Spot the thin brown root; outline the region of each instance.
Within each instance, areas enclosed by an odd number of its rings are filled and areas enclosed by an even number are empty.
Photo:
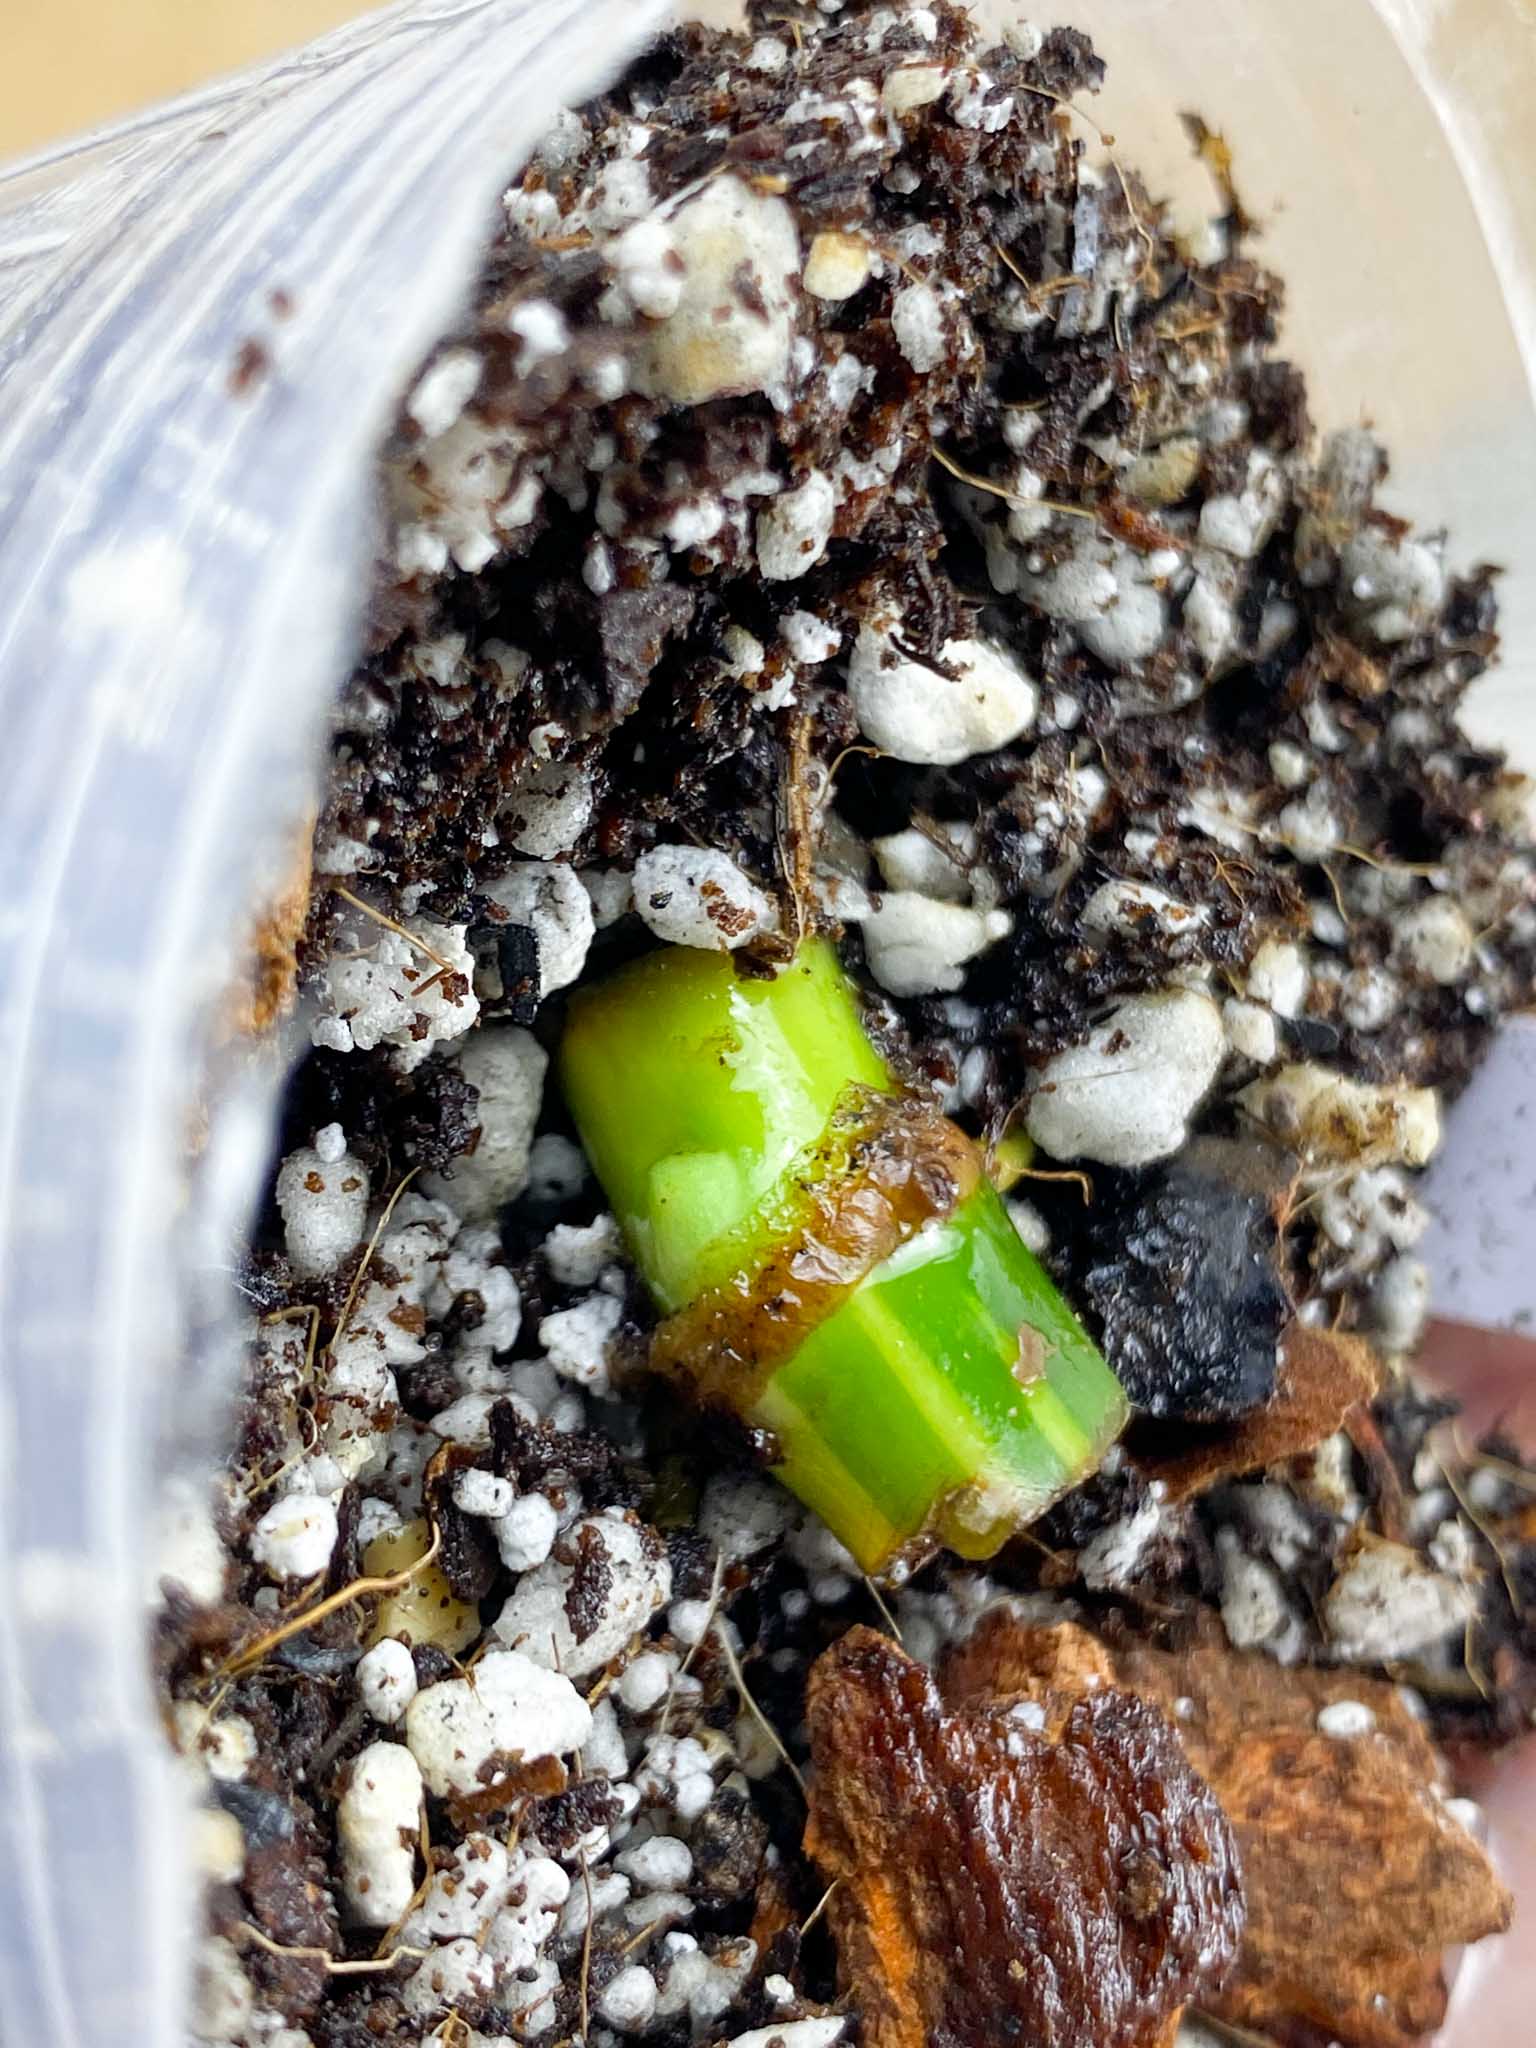
[[[798,1931],[801,1941],[823,1914],[833,1895],[839,1887],[842,1879],[834,1879],[823,1894]]]
[[[401,1932],[410,1917],[424,1901],[434,1874],[431,1856],[431,1846],[427,1803],[423,1797],[419,1810],[418,1852],[422,1860],[423,1874],[402,1912],[380,1938],[375,1951],[376,1957],[384,1954],[397,1943]]]
[[[431,1954],[430,1950],[408,1945],[398,1945],[385,1956],[368,1959],[336,1959],[327,1949],[306,1945],[295,1946],[280,1944],[249,1922],[242,1921],[236,1924],[236,1933],[276,1957],[300,1959],[320,1963],[329,1976],[356,1976],[386,1973],[404,1959],[422,1959]]]
[[[1084,1170],[1049,1170],[1031,1166],[1026,1166],[1019,1169],[1017,1177],[1022,1180],[1077,1183],[1085,1205],[1091,1205],[1094,1198],[1094,1190],[1091,1178]]]
[[[928,452],[947,472],[968,486],[998,498],[1014,509],[1036,509],[1097,522],[1098,514],[1094,509],[1043,498],[1027,498],[993,481],[966,470],[934,442],[929,442]]]
[[[346,1331],[368,1270],[382,1236],[399,1201],[419,1170],[418,1166],[410,1168],[395,1187],[383,1209],[350,1285],[339,1317],[327,1350],[334,1354],[334,1348]]]
[[[1080,119],[1096,133],[1107,148],[1113,145],[1116,137],[1101,126],[1094,117],[1068,98],[1037,85],[1020,83],[1017,89],[1047,100]]]
[[[1332,869],[1325,863],[1319,863],[1322,871],[1327,879],[1340,916],[1346,926],[1351,926],[1352,922],[1345,904],[1340,883]]]
[[[379,1577],[359,1577],[314,1605],[290,1616],[285,1621],[219,1667],[213,1676],[239,1678],[260,1665],[276,1646],[364,1596],[399,1591],[438,1557],[442,1546],[442,1532],[434,1520],[432,1540],[426,1552],[399,1572]]]
[[[396,934],[433,963],[441,975],[451,975],[457,972],[445,959],[405,926],[388,914],[379,910],[341,884],[333,882],[328,885],[332,893],[343,900],[365,917]]]
[[[756,1701],[748,1686],[738,1657],[724,1629],[717,1620],[714,1626],[714,1634],[740,1698],[797,1784],[803,1799],[808,1797],[805,1779],[783,1741]]]
[[[1156,239],[1143,221],[1133,200],[1126,175],[1119,161],[1111,154],[1109,161],[1116,174],[1133,228],[1145,251],[1143,263],[1132,283],[1138,287],[1146,280],[1154,267],[1156,254]],[[1106,138],[1106,146],[1111,138]]]
[[[647,1924],[621,1945],[617,1952],[620,1956],[627,1956],[653,1936],[667,1931],[674,1921],[675,1915],[663,1914]]]
[[[590,1972],[594,1915],[589,1863],[584,1849],[581,1854],[580,1865],[586,1904],[586,1916],[580,1962],[579,1988],[582,2042],[587,2043],[590,2039]]]
[[[1425,878],[1433,878],[1444,873],[1444,863],[1419,863],[1380,858],[1350,844],[1340,843],[1336,850],[1379,872],[1393,874],[1402,874]]]
[[[1525,1619],[1525,1606],[1513,1574],[1508,1554],[1488,1522],[1471,1503],[1461,1482],[1437,1451],[1435,1460],[1461,1511],[1497,1559],[1502,1580],[1514,1615],[1522,1624]]]
[[[711,1633],[718,1611],[723,1585],[723,1557],[717,1552],[712,1576],[710,1594],[705,1626],[688,1650],[674,1674],[663,1703],[658,1723],[658,1733],[665,1734],[678,1680],[687,1674],[701,1645]]]
[[[864,1577],[864,1583],[869,1595],[888,1627],[893,1637],[899,1645],[904,1643],[903,1633],[897,1620],[875,1581],[866,1573]]]

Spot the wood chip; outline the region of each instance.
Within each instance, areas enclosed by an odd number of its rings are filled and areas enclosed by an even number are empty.
[[[1200,2002],[1216,2016],[1288,2045],[1332,2039],[1353,2048],[1404,2048],[1440,2024],[1447,2004],[1442,1952],[1508,1926],[1511,1901],[1481,1849],[1444,1804],[1437,1755],[1395,1686],[1356,1673],[1284,1668],[1261,1656],[1235,1653],[1215,1631],[1180,1654],[1135,1642],[1105,1644],[1073,1626],[1040,1627],[997,1613],[950,1658],[944,1672],[945,1697],[958,1704],[1120,1686],[1170,1711],[1189,1759],[1219,1798],[1238,1837],[1248,1904],[1248,1924],[1238,1967],[1221,1990]],[[1356,1736],[1329,1734],[1317,1725],[1321,1710],[1348,1701],[1367,1711],[1373,1725]]]
[[[1226,1479],[1305,1454],[1337,1431],[1352,1411],[1375,1396],[1381,1380],[1380,1365],[1371,1347],[1359,1338],[1292,1324],[1285,1335],[1275,1393],[1269,1402],[1231,1426],[1197,1429],[1184,1425],[1174,1434],[1148,1430],[1133,1448],[1134,1461],[1146,1477],[1163,1482],[1169,1502],[1181,1502]]]
[[[1236,1954],[1244,1914],[1233,1839],[1210,1791],[1189,1766],[1172,1727],[1157,1709],[1112,1687],[1052,1701],[1048,1713],[1014,1713],[1006,1701],[968,1699],[947,1711],[931,1674],[880,1633],[857,1627],[818,1660],[811,1677],[807,1711],[815,1765],[805,1847],[836,1886],[828,1905],[843,1975],[859,2009],[866,2048],[925,2048],[931,2043],[1023,2042],[1034,2048],[1160,2048],[1173,2015],[1193,1994],[1212,1991]]]

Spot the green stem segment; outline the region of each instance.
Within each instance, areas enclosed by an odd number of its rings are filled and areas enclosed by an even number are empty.
[[[971,1558],[985,1557],[1097,1466],[1127,1414],[1122,1389],[1018,1233],[986,1178],[963,1169],[969,1143],[935,1116],[923,1123],[864,1033],[855,999],[828,944],[814,942],[772,981],[739,979],[730,957],[675,948],[654,952],[574,999],[559,1058],[564,1089],[586,1149],[657,1304],[668,1316],[656,1349],[776,1441],[780,1479],[817,1511],[870,1573],[938,1541]],[[848,1105],[865,1103],[918,1144],[899,1183],[878,1139],[837,1145],[827,1135],[858,1123]],[[714,1305],[709,1361],[690,1359],[701,1305]],[[843,1248],[828,1287],[828,1238]],[[868,1245],[868,1264],[846,1258],[848,1244]],[[806,1219],[814,1212],[834,1227],[818,1235]]]

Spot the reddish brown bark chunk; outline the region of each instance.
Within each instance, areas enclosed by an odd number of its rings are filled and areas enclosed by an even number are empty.
[[[1213,2014],[1297,2048],[1330,2038],[1354,2048],[1404,2048],[1440,2025],[1446,2001],[1442,1951],[1507,1927],[1511,1902],[1481,1849],[1443,1804],[1436,1753],[1394,1686],[1356,1673],[1285,1669],[1260,1656],[1238,1654],[1213,1637],[1178,1655],[1137,1643],[1106,1645],[1075,1627],[1034,1627],[999,1613],[950,1659],[944,1674],[946,1696],[958,1703],[1029,1694],[1048,1697],[1100,1684],[1125,1688],[1173,1714],[1187,1756],[1220,1800],[1237,1834],[1249,1919],[1238,1966],[1219,1992],[1200,2001]],[[1318,1730],[1319,1710],[1348,1699],[1370,1710],[1374,1728],[1342,1739]]]
[[[1052,1703],[1045,1715],[1004,1702],[968,1700],[947,1711],[930,1673],[879,1633],[855,1628],[816,1663],[807,1704],[815,1770],[806,1848],[837,1885],[829,1904],[843,1971],[858,2003],[867,2048],[926,2048],[926,2044],[1028,2044],[1028,2048],[1151,2048],[1185,2000],[1218,1982],[1236,1954],[1244,1914],[1233,1837],[1213,1796],[1189,1765],[1174,1733],[1157,1709],[1114,1689]]]

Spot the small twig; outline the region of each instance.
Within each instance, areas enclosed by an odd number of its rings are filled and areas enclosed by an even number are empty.
[[[431,1954],[431,1950],[405,1945],[396,1946],[387,1956],[368,1959],[335,1959],[327,1949],[309,1945],[296,1946],[280,1944],[249,1922],[237,1923],[237,1933],[278,1958],[294,1958],[319,1962],[329,1976],[381,1974],[391,1970],[403,1959],[421,1959]]]
[[[722,1625],[717,1620],[713,1632],[723,1654],[729,1673],[742,1701],[794,1779],[803,1798],[808,1797],[805,1779],[779,1734],[756,1701],[747,1685],[740,1661]]]

